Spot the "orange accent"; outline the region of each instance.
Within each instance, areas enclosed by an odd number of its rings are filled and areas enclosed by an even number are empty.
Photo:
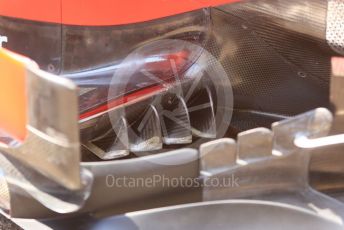
[[[61,0],[0,0],[0,15],[5,16],[18,18],[31,20],[38,21],[50,22],[55,23],[61,23]],[[74,0],[69,0],[72,1]]]
[[[26,65],[24,61],[21,57],[14,54],[4,49],[0,49],[0,120],[0,129],[10,136],[16,139],[21,141],[25,140],[27,133],[26,127],[27,121],[27,114],[26,79]]]
[[[178,14],[207,7],[240,1],[238,0],[0,0],[0,15],[5,16],[45,22],[60,23],[70,25],[100,26],[111,25],[120,25],[147,21]]]

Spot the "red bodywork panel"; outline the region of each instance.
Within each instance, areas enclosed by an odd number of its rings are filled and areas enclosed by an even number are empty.
[[[230,3],[238,1],[239,0],[0,0],[0,15],[5,16],[30,20],[64,24],[69,25],[85,25],[93,26],[120,25],[147,21],[178,14],[207,7]]]

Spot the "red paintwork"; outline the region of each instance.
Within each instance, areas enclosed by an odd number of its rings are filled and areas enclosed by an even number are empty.
[[[68,25],[87,25],[92,26],[115,25],[120,25],[147,21],[178,14],[206,7],[214,6],[239,1],[237,0],[0,0],[0,15],[5,16],[31,20],[55,23],[60,23]]]
[[[0,0],[0,15],[5,16],[11,17],[31,20],[48,22],[61,23],[61,0]]]
[[[95,116],[98,114],[105,112],[109,110],[136,100],[144,97],[148,95],[152,95],[156,94],[161,91],[165,88],[163,86],[157,85],[159,86],[155,86],[148,88],[146,88],[136,92],[114,100],[109,102],[108,103],[91,110],[80,115],[79,119],[81,120]]]

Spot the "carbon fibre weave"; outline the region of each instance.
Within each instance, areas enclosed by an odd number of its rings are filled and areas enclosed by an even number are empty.
[[[225,5],[212,10],[212,34],[207,46],[207,50],[217,57],[224,67],[231,80],[234,94],[235,110],[252,111],[249,121],[246,116],[233,116],[232,124],[234,129],[245,130],[266,124],[284,116],[293,116],[318,107],[329,107],[329,81],[331,73],[330,64],[331,57],[338,54],[333,51],[326,40],[326,31],[327,1],[315,0],[302,1],[294,0],[286,1],[261,0],[257,1],[249,1],[233,4]],[[262,112],[273,116],[261,116]]]

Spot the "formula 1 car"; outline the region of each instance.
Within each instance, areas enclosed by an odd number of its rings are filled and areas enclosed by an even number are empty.
[[[222,0],[149,0],[141,1],[97,0],[0,0],[0,126],[0,205],[4,217],[25,229],[186,229],[292,229],[343,229],[344,207],[344,170],[342,165],[344,145],[344,27],[344,0],[256,0],[244,1]]]

